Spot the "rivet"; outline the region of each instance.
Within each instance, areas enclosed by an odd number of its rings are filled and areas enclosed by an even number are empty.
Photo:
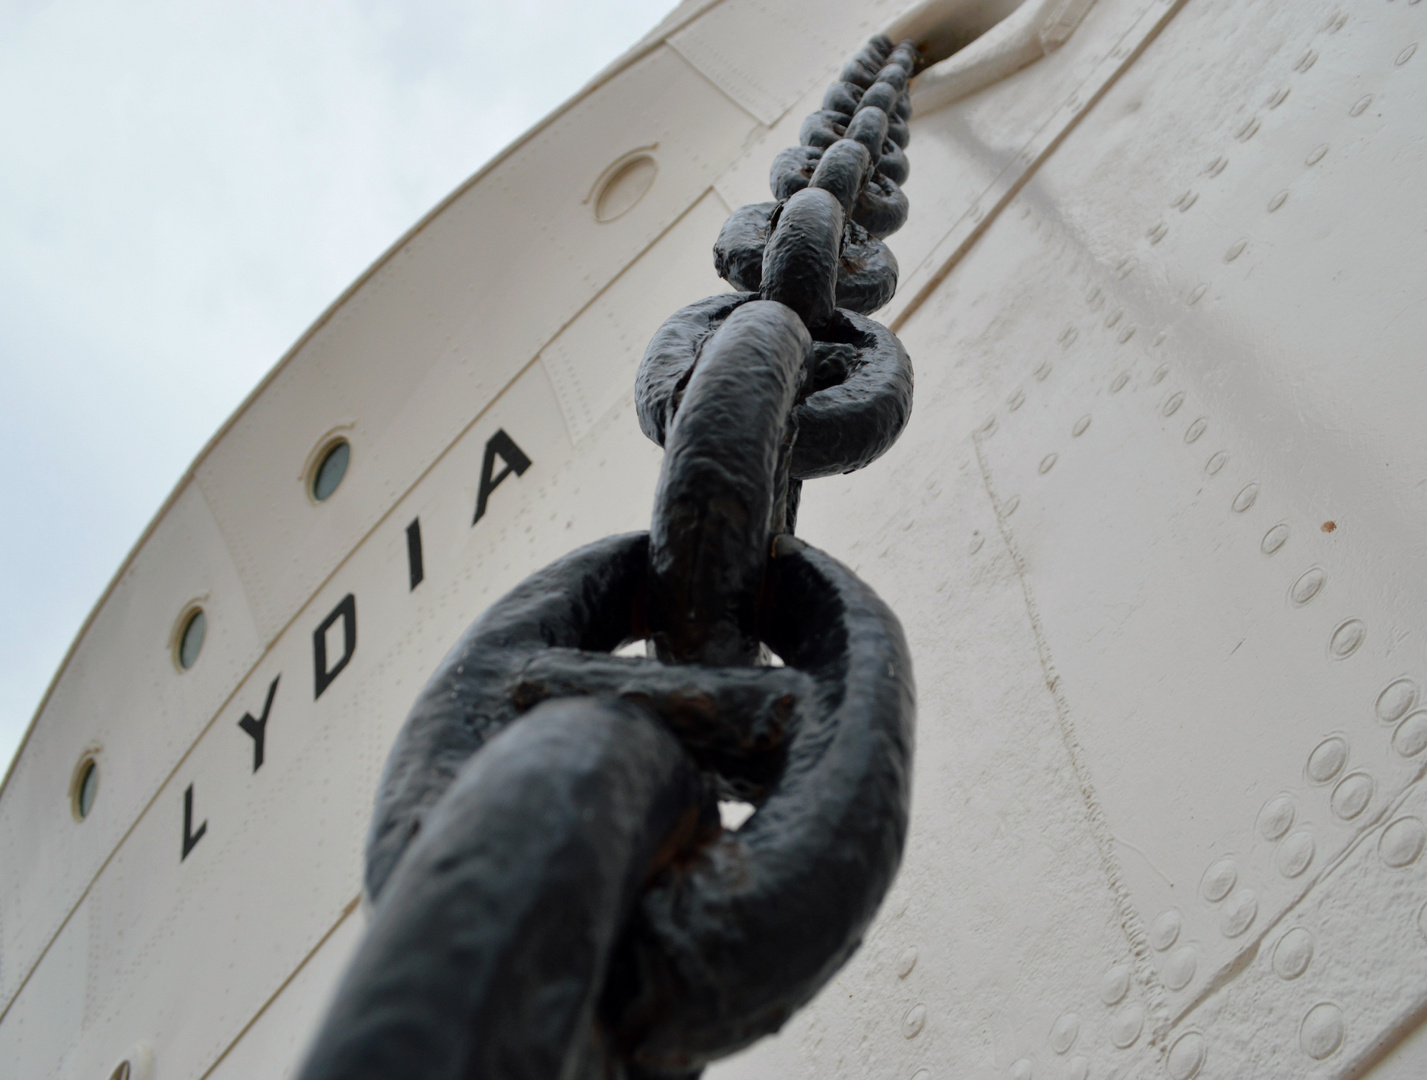
[[[1329,653],[1335,659],[1345,659],[1357,651],[1365,637],[1365,626],[1359,619],[1348,619],[1335,628],[1330,638]]]
[[[1335,816],[1344,821],[1350,821],[1361,815],[1371,802],[1375,789],[1374,781],[1367,773],[1359,771],[1350,774],[1342,779],[1335,787],[1330,799],[1330,806]]]
[[[1274,212],[1283,206],[1288,197],[1289,192],[1286,189],[1279,192],[1272,197],[1267,204],[1267,208],[1269,212]]]
[[[1324,1060],[1338,1050],[1343,1040],[1344,1030],[1341,1010],[1333,1003],[1323,1002],[1313,1006],[1305,1015],[1300,1028],[1300,1045],[1307,1055],[1316,1060]]]
[[[1399,53],[1394,62],[1396,66],[1400,66],[1406,63],[1414,55],[1418,45],[1414,43],[1406,47]]]
[[[1277,866],[1283,876],[1291,879],[1300,876],[1312,863],[1316,846],[1311,833],[1301,828],[1289,836],[1282,842],[1277,859]]]
[[[1391,683],[1379,694],[1374,706],[1377,717],[1384,723],[1395,724],[1411,709],[1417,700],[1418,689],[1414,681],[1409,678],[1400,678]]]
[[[1353,117],[1360,116],[1372,103],[1373,99],[1373,95],[1366,95],[1353,104],[1349,111],[1349,115]]]
[[[1279,795],[1269,800],[1260,811],[1257,821],[1257,827],[1261,837],[1270,842],[1275,842],[1281,839],[1292,826],[1296,816],[1296,809],[1292,798],[1286,795]]]
[[[1055,452],[1051,452],[1042,459],[1038,467],[1039,473],[1043,475],[1049,472],[1054,467],[1059,455]]]
[[[918,954],[915,947],[907,947],[898,958],[897,967],[897,974],[899,978],[904,979],[911,973],[918,959]]]
[[[1112,1020],[1110,1027],[1111,1040],[1119,1049],[1127,1049],[1136,1042],[1143,1029],[1144,1019],[1144,1008],[1136,1003],[1132,1003],[1121,1009]]]
[[[1208,283],[1201,283],[1194,287],[1188,295],[1187,300],[1188,304],[1192,306],[1198,302],[1205,294],[1208,287]]]
[[[1256,133],[1259,128],[1259,120],[1256,118],[1252,118],[1242,126],[1236,134],[1236,138],[1240,141],[1246,141],[1251,138]]]
[[[1233,892],[1225,901],[1221,913],[1220,930],[1225,937],[1234,938],[1243,934],[1252,924],[1257,915],[1258,905],[1256,894],[1250,889],[1242,888]]]
[[[1294,582],[1289,591],[1289,597],[1292,604],[1300,607],[1307,604],[1317,596],[1322,589],[1326,581],[1326,574],[1320,567],[1313,567],[1306,571]]]
[[[1290,527],[1285,523],[1278,523],[1269,529],[1265,534],[1261,542],[1261,551],[1266,555],[1272,555],[1284,546],[1290,534]]]
[[[1346,742],[1341,736],[1330,736],[1319,743],[1310,754],[1304,771],[1312,783],[1322,785],[1331,781],[1339,774],[1345,765],[1348,757],[1348,747]]]
[[[902,1022],[902,1032],[905,1038],[910,1039],[915,1038],[924,1028],[927,1010],[925,1004],[915,1004],[905,1015]]]
[[[1309,166],[1316,165],[1327,153],[1329,149],[1328,144],[1324,143],[1315,147],[1310,151],[1305,160],[1305,164]]]
[[[1181,391],[1173,394],[1167,399],[1162,409],[1162,414],[1166,417],[1173,416],[1183,404],[1184,397],[1184,393]]]
[[[1004,506],[1003,513],[1005,517],[1009,517],[1014,514],[1020,504],[1020,499],[1018,495],[1013,495],[1007,501]]]
[[[1062,1055],[1068,1052],[1074,1045],[1078,1037],[1080,1028],[1080,1017],[1074,1012],[1065,1012],[1055,1021],[1050,1034],[1050,1044],[1055,1053]]]
[[[1160,366],[1151,376],[1149,380],[1151,385],[1158,385],[1167,375],[1169,370],[1167,366]]]
[[[1378,849],[1382,862],[1390,868],[1404,868],[1418,859],[1427,841],[1427,831],[1420,820],[1414,817],[1402,817],[1389,824],[1381,836]]]
[[[1228,456],[1226,452],[1221,451],[1214,454],[1206,463],[1205,470],[1208,475],[1212,476],[1217,474],[1221,470],[1228,460]]]
[[[1091,424],[1091,418],[1090,414],[1086,414],[1077,419],[1072,428],[1072,437],[1081,437]]]
[[[1103,1003],[1109,1006],[1117,1005],[1127,995],[1131,982],[1131,968],[1123,963],[1110,968],[1102,979],[1100,990],[1100,997]]]
[[[1207,167],[1205,171],[1208,176],[1213,177],[1217,177],[1224,169],[1228,163],[1228,157],[1220,155],[1213,160]]]
[[[1122,372],[1115,377],[1110,386],[1110,393],[1118,393],[1127,383],[1130,375],[1126,372]]]
[[[1147,232],[1147,236],[1152,244],[1156,244],[1162,240],[1167,233],[1167,225],[1161,221],[1155,225]]]
[[[1427,711],[1418,711],[1407,716],[1395,730],[1392,740],[1393,749],[1402,757],[1414,757],[1427,748]]]
[[[1237,869],[1233,858],[1225,857],[1213,863],[1206,871],[1201,881],[1200,890],[1201,896],[1212,904],[1222,900],[1230,893],[1237,881]]]
[[[1193,979],[1197,966],[1197,949],[1192,945],[1184,945],[1167,954],[1161,976],[1167,988],[1177,991],[1185,988]]]
[[[1007,399],[1008,408],[1012,411],[1016,411],[1025,402],[1025,394],[1023,390],[1019,388]]]
[[[1190,1032],[1183,1035],[1171,1046],[1166,1062],[1167,1070],[1172,1080],[1192,1080],[1200,1071],[1206,1058],[1206,1049],[1204,1037],[1199,1032]]]
[[[1288,87],[1282,87],[1268,99],[1267,105],[1271,109],[1276,109],[1287,97],[1290,91]]]
[[[1161,913],[1150,926],[1148,936],[1151,947],[1157,951],[1166,951],[1176,943],[1182,928],[1182,918],[1178,910],[1171,908]]]
[[[1257,483],[1250,483],[1243,488],[1234,499],[1231,505],[1233,510],[1238,513],[1242,513],[1251,508],[1256,500],[1259,488]]]
[[[1292,981],[1302,976],[1307,970],[1313,957],[1315,945],[1313,935],[1307,930],[1301,927],[1295,927],[1284,934],[1274,948],[1272,956],[1272,968],[1277,976],[1286,981]]]
[[[1315,64],[1318,54],[1313,50],[1309,48],[1294,67],[1295,70],[1301,73],[1305,73]]]
[[[1206,429],[1207,423],[1207,418],[1200,417],[1191,423],[1187,429],[1184,436],[1184,441],[1186,445],[1192,444],[1200,438]]]
[[[1225,263],[1234,261],[1244,250],[1246,246],[1246,240],[1239,240],[1232,245],[1226,252],[1224,259]]]

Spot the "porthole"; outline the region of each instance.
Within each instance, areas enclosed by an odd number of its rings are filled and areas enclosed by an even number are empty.
[[[345,439],[338,439],[330,444],[318,455],[316,464],[311,473],[309,490],[314,500],[321,502],[329,498],[337,489],[344,477],[350,462],[351,446]]]
[[[640,202],[652,186],[658,171],[658,164],[650,152],[658,146],[654,144],[627,153],[607,167],[597,180],[584,201],[592,207],[596,220],[605,223],[618,219]]]
[[[99,775],[96,758],[91,754],[86,754],[78,764],[73,775],[70,787],[71,808],[76,821],[83,821],[92,809],[97,793],[99,782]]]
[[[188,671],[196,662],[201,652],[206,632],[206,615],[201,607],[192,607],[182,616],[179,624],[180,628],[176,638],[174,654],[175,662],[181,671]]]

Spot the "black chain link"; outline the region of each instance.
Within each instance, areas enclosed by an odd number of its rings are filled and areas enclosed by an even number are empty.
[[[366,858],[373,919],[301,1072],[303,1080],[368,1077],[683,1077],[779,1028],[853,953],[895,874],[906,834],[914,710],[910,657],[896,616],[849,569],[792,536],[802,480],[864,467],[895,441],[911,412],[912,366],[896,336],[866,316],[894,294],[898,266],[881,239],[906,221],[907,82],[919,61],[914,47],[876,37],[854,57],[801,131],[802,145],[777,156],[770,181],[778,201],[743,207],[728,220],[714,249],[717,271],[742,292],[702,299],[669,318],[649,345],[636,382],[640,427],[666,450],[650,532],[602,539],[537,572],[494,605],[465,633],[423,691],[397,739],[381,782]],[[758,809],[736,832],[720,828],[718,798],[747,799]],[[636,640],[652,642],[651,659],[610,655]],[[766,666],[769,649],[787,666]]]

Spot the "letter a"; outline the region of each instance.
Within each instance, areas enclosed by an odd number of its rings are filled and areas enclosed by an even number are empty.
[[[472,524],[477,523],[486,513],[489,496],[512,472],[519,477],[531,466],[531,461],[504,430],[500,429],[486,443],[475,513]],[[494,473],[494,466],[497,455],[503,460],[503,467],[499,473]]]

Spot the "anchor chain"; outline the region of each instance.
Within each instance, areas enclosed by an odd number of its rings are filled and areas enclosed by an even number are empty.
[[[893,296],[898,266],[882,239],[906,220],[908,81],[919,63],[915,47],[877,36],[852,58],[770,175],[775,201],[740,208],[727,221],[714,248],[717,271],[740,292],[702,299],[671,316],[650,343],[635,383],[640,428],[666,449],[650,531],[593,542],[531,575],[470,626],[424,688],[396,740],[380,784],[367,850],[365,885],[373,917],[299,1074],[303,1080],[404,1077],[592,1079],[688,1076],[778,1028],[825,984],[855,950],[897,871],[907,828],[915,698],[908,647],[894,614],[849,568],[792,536],[803,480],[863,468],[896,441],[911,411],[912,366],[898,339],[867,315]],[[720,827],[718,799],[745,799],[757,808],[737,831]],[[612,655],[642,639],[653,656]]]

